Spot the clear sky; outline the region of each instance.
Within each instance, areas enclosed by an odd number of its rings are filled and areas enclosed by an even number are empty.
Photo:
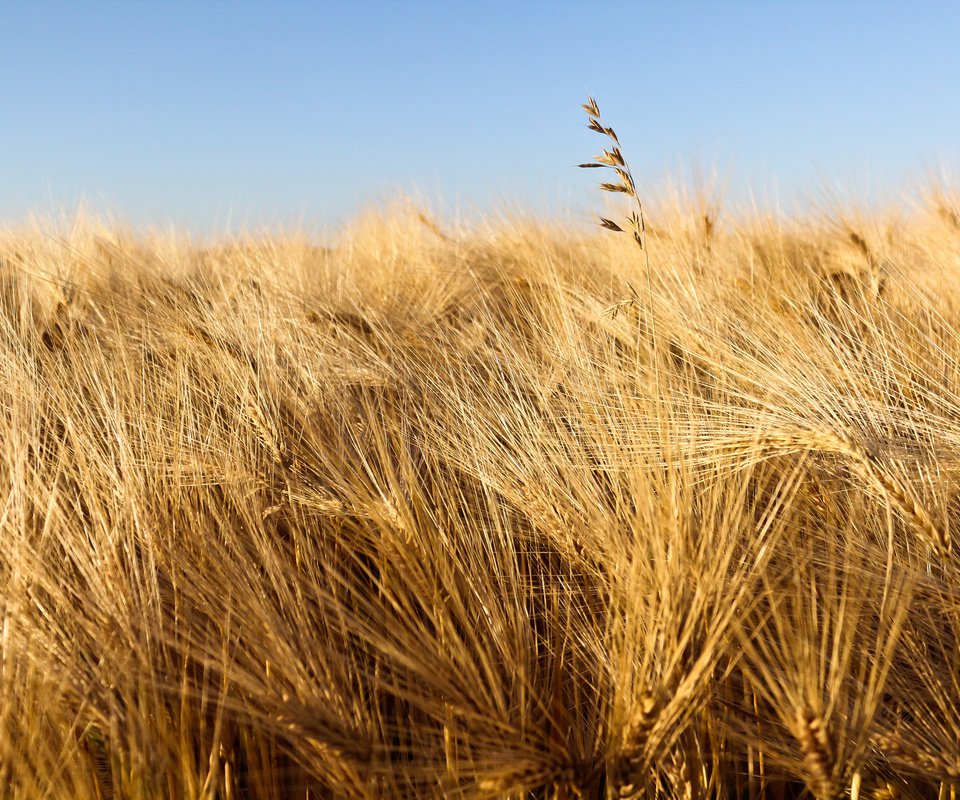
[[[293,2],[0,0],[0,221],[20,220],[29,212],[71,211],[82,201],[137,224],[183,224],[198,232],[270,224],[335,225],[367,205],[403,193],[417,193],[435,206],[467,212],[510,204],[541,211],[583,213],[602,202],[591,187],[597,173],[573,168],[593,154],[600,140],[586,130],[579,104],[591,92],[618,133],[644,187],[662,186],[666,177],[719,171],[737,202],[752,195],[785,202],[801,193],[831,191],[878,198],[909,190],[929,176],[960,164],[960,3],[901,2],[498,2],[494,0]]]

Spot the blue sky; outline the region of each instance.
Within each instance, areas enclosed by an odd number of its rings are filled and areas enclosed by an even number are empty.
[[[618,133],[643,189],[655,195],[670,174],[681,181],[718,171],[735,206],[756,197],[767,204],[831,192],[871,200],[907,192],[941,170],[951,174],[960,162],[960,3],[890,2],[632,2],[361,2],[180,2],[0,0],[0,221],[18,220],[31,212],[71,212],[81,201],[138,225],[180,225],[199,232],[265,225],[335,226],[368,205],[408,192],[451,214],[509,206],[584,217],[603,201],[592,188],[596,172],[575,170],[601,143],[585,127],[579,103],[591,92]]]

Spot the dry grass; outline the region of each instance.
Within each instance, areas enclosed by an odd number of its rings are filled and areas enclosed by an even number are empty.
[[[835,797],[952,797],[960,777],[960,587],[952,529],[960,513],[960,262],[954,201],[941,191],[915,216],[827,221],[725,220],[697,205],[648,221],[639,207],[621,235],[580,236],[530,222],[451,231],[411,208],[358,221],[331,250],[289,237],[250,239],[210,250],[83,225],[60,235],[41,229],[7,230],[0,238],[0,792],[10,798],[484,798]]]

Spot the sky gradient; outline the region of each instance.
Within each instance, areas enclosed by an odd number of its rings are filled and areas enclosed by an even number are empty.
[[[177,2],[0,0],[0,222],[18,221],[30,213],[71,212],[82,202],[137,225],[178,225],[200,233],[269,225],[336,226],[366,206],[407,192],[448,213],[511,207],[580,217],[603,202],[592,188],[596,173],[574,169],[601,144],[585,127],[579,103],[591,93],[620,136],[635,173],[650,193],[661,192],[668,174],[683,184],[717,171],[732,203],[790,204],[800,197],[832,193],[876,201],[914,190],[935,174],[954,175],[960,159],[960,4],[913,2],[666,2],[660,3],[476,2]]]

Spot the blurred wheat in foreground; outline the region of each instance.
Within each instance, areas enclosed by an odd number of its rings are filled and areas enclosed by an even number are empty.
[[[81,225],[66,233],[35,227],[0,232],[0,796],[7,798],[704,798],[954,798],[960,781],[960,228],[956,203],[942,192],[914,215],[725,221],[716,208],[694,203],[635,220],[635,238],[517,222],[449,231],[411,208],[359,220],[328,250],[289,234],[209,248]]]

